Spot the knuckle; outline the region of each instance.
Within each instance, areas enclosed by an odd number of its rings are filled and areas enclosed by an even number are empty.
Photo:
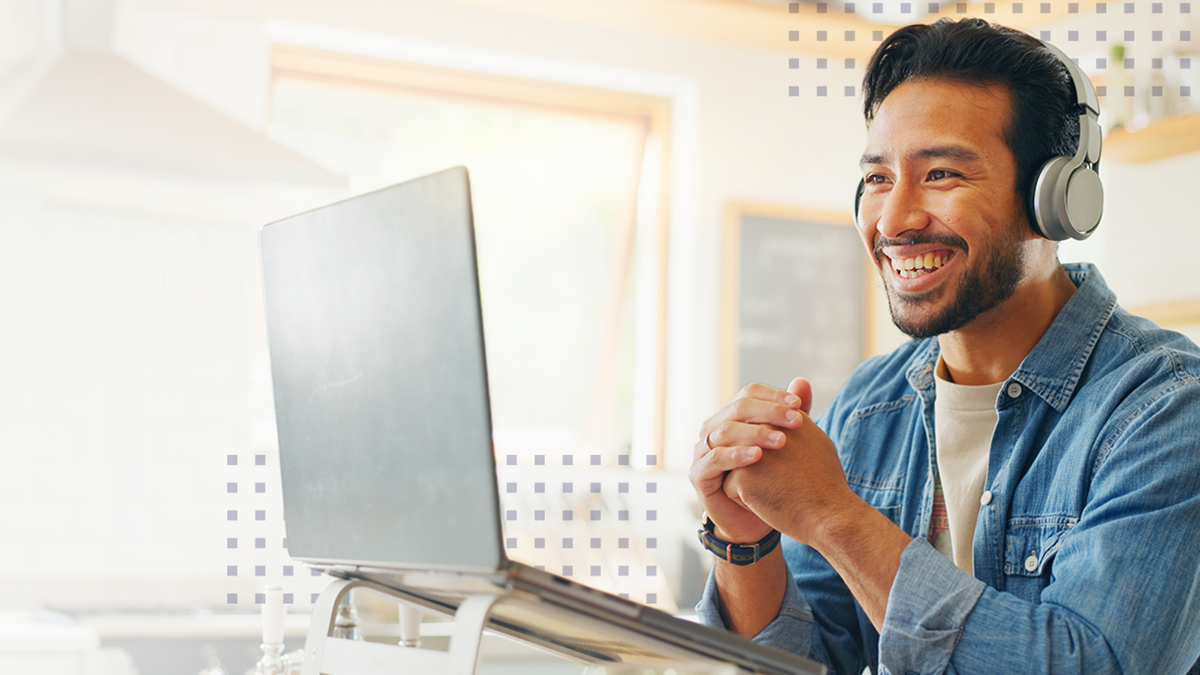
[[[706,435],[701,440],[702,444],[707,443],[710,449],[716,447],[718,439],[721,435],[725,423],[721,422],[711,427]]]
[[[752,403],[752,399],[746,398],[741,398],[733,402],[731,406],[731,412],[739,419],[746,417],[753,405]]]
[[[712,429],[707,437],[709,445],[714,448],[728,444],[728,439],[731,438],[733,430],[733,422],[723,422]]]
[[[781,400],[781,394],[786,393],[774,387],[760,383],[754,383],[751,385],[754,398],[773,401]]]

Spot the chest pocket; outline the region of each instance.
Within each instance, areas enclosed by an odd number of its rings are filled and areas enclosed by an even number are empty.
[[[914,440],[914,429],[920,429],[919,419],[914,423],[913,416],[919,414],[914,403],[915,397],[907,396],[900,399],[881,403],[857,410],[851,415],[838,444],[839,455],[850,487],[858,496],[898,525],[905,526],[900,521],[901,508],[904,502],[907,479],[911,476],[922,476],[928,469],[914,465],[912,447],[916,444],[918,459],[927,453],[926,446]],[[890,452],[882,452],[881,448],[890,448]]]
[[[1005,564],[1006,586],[1005,590],[1027,601],[1040,602],[1041,593],[1053,579],[1053,563],[1064,540],[1076,522],[1075,518],[1060,517],[1056,518],[1015,518],[1010,520],[1005,542]]]

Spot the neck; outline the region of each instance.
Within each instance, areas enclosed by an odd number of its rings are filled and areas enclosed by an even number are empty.
[[[1013,295],[998,306],[976,318],[968,325],[938,337],[942,356],[953,382],[965,385],[985,385],[1003,381],[1012,374],[1037,343],[1076,289],[1065,270],[1056,262],[1042,275],[1029,275],[1021,283]]]

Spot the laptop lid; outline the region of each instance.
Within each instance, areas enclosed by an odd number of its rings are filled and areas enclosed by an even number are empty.
[[[363,565],[413,570],[495,573],[505,565],[495,471],[470,198],[466,168],[456,167],[288,218],[262,228],[260,239],[288,548],[291,557],[315,564]]]

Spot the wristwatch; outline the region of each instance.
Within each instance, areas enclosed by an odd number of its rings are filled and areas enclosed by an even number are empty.
[[[702,544],[708,551],[732,564],[741,566],[753,564],[772,551],[779,543],[781,536],[778,530],[773,530],[759,541],[752,543],[733,543],[722,540],[714,534],[715,525],[705,512],[703,519],[703,525],[697,534]]]

